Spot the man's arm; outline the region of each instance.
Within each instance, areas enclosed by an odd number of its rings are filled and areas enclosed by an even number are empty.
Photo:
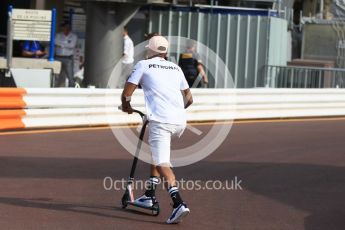
[[[32,57],[34,56],[34,52],[31,52],[30,49],[30,43],[29,41],[25,41],[24,46],[23,44],[22,55],[24,57]]]
[[[25,57],[32,57],[36,54],[35,53],[27,50],[23,50],[22,52],[22,56]]]
[[[122,93],[121,99],[122,103],[122,111],[130,114],[133,113],[133,110],[130,104],[131,98],[132,95],[135,90],[139,84],[143,74],[144,70],[143,65],[142,67],[141,62],[138,62],[134,68],[134,69],[131,75],[127,81],[125,85],[124,89]]]
[[[208,84],[208,78],[204,69],[203,65],[199,62],[197,67],[198,73],[202,76],[203,82],[204,84]]]
[[[62,43],[60,38],[60,34],[57,34],[55,37],[55,46],[60,47],[58,48],[62,48]]]
[[[188,88],[189,89],[182,90],[183,97],[184,99],[185,109],[186,109],[193,103],[193,99],[190,89]]]
[[[131,99],[131,97],[133,94],[133,93],[137,87],[138,86],[134,84],[129,82],[126,82],[124,89],[121,96],[122,106],[122,110],[123,112],[127,112],[128,114],[132,114],[133,112],[133,110],[130,103]]]
[[[207,85],[208,83],[208,78],[206,72],[205,72],[203,63],[201,57],[200,59],[200,55],[198,53],[195,53],[194,52],[193,57],[196,61],[196,63],[198,74],[200,74],[202,77],[203,83]]]

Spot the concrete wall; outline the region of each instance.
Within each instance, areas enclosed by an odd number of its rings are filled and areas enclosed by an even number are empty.
[[[45,9],[50,10],[53,8],[56,8],[57,12],[57,25],[59,25],[59,24],[63,19],[64,4],[64,0],[46,0],[44,5],[45,7]],[[58,27],[57,28],[58,30]]]
[[[115,66],[121,59],[123,52],[123,35],[122,37],[123,28],[135,14],[139,8],[139,6],[133,4],[102,2],[88,2],[87,7],[87,20],[86,37],[85,68],[85,77],[87,84],[94,85],[102,88],[107,87],[108,81]]]

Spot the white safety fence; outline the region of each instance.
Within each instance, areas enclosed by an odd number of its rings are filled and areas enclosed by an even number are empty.
[[[345,116],[345,89],[271,89],[261,88],[259,89],[193,89],[194,104],[187,111],[188,121],[220,121],[236,119],[258,119],[304,117],[335,116]],[[22,99],[25,104],[22,108],[14,110],[22,110],[24,115],[20,115],[25,128],[36,128],[82,126],[115,125],[141,122],[140,117],[136,115],[129,115],[118,110],[120,103],[121,90],[105,89],[26,89]],[[137,90],[132,98],[132,106],[138,110],[145,111],[144,97],[142,90]],[[14,111],[8,107],[6,111]]]

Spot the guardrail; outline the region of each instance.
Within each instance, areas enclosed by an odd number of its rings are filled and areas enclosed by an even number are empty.
[[[264,71],[266,79],[265,82],[267,87],[276,88],[345,88],[345,69],[335,68],[320,68],[312,67],[290,66],[274,66],[270,65],[265,67],[265,71]]]
[[[59,127],[83,126],[116,125],[140,122],[140,118],[123,113],[116,108],[120,105],[120,98],[121,90],[107,89],[71,89],[67,88],[49,89],[10,89],[0,88],[0,130]],[[345,116],[345,89],[263,89],[193,89],[194,103],[187,111],[188,121],[204,121],[242,119],[281,118],[327,116]],[[137,90],[132,100],[133,107],[144,110],[145,108],[142,90]]]

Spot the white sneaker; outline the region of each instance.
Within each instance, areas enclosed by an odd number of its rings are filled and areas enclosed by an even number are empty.
[[[135,200],[133,203],[140,206],[149,208],[152,207],[155,202],[155,198],[153,197],[149,197],[144,194],[145,195],[143,195]]]
[[[170,217],[167,221],[168,224],[176,224],[181,222],[183,218],[189,214],[190,212],[189,207],[188,209],[185,203],[181,203],[177,208],[174,208],[172,213]]]

